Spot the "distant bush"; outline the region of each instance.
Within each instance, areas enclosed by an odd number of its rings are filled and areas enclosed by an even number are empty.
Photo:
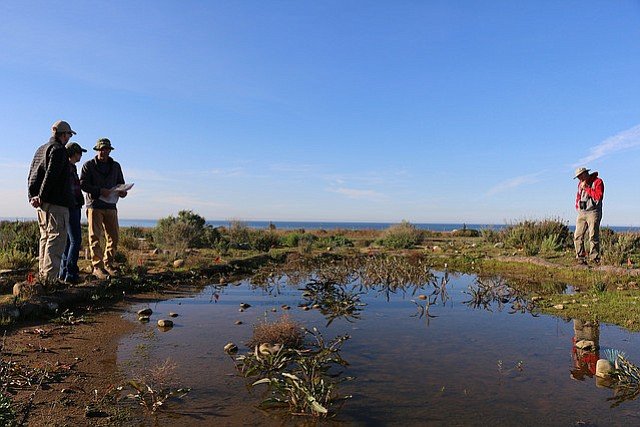
[[[539,221],[527,220],[507,226],[501,233],[504,236],[503,241],[507,244],[514,247],[526,249],[540,248],[544,240],[550,236],[555,236],[558,243],[564,248],[570,244],[570,233],[567,224],[558,219],[546,219]]]
[[[280,237],[272,230],[267,231],[258,229],[256,230],[250,230],[249,237],[249,245],[251,249],[263,252],[268,252],[272,248],[279,246],[280,242]]]
[[[245,222],[238,220],[232,220],[227,230],[227,235],[230,247],[236,249],[249,249],[251,246],[251,231]]]
[[[480,231],[473,229],[471,229],[467,228],[466,224],[463,224],[463,228],[459,229],[453,230],[451,234],[454,236],[463,237],[479,237],[480,235]]]
[[[353,241],[345,236],[339,235],[333,235],[324,237],[319,240],[319,244],[323,247],[353,247],[354,245]]]
[[[492,228],[484,228],[480,230],[480,233],[483,239],[489,243],[497,243],[501,241],[502,240],[502,236],[500,232],[495,230]]]
[[[416,226],[407,221],[403,221],[399,224],[393,225],[384,231],[383,235],[377,242],[387,248],[400,249],[409,249],[422,242],[423,236],[420,230],[417,229]]]
[[[301,236],[303,235],[301,234],[296,232],[292,232],[281,236],[280,239],[280,243],[282,246],[289,247],[297,247]]]
[[[192,247],[196,248],[207,247],[214,247],[220,238],[220,233],[214,228],[207,224],[205,219],[189,210],[184,210],[179,212],[177,217],[170,216],[159,220],[153,231],[153,238],[155,243],[161,246],[170,247],[178,250],[182,250]]]

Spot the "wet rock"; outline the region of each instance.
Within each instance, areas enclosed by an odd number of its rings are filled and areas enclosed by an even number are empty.
[[[595,350],[596,348],[595,344],[593,341],[589,340],[580,340],[575,343],[575,347],[582,350]]]
[[[421,295],[418,295],[418,299],[422,300],[426,300],[427,298],[427,296],[423,294],[419,294]]]
[[[161,319],[157,321],[157,325],[160,327],[166,328],[170,328],[173,327],[173,321],[166,319]]]
[[[169,316],[173,318],[180,316],[177,313],[173,312],[169,312]]]
[[[146,315],[141,315],[137,317],[140,322],[149,322],[150,320],[150,316]]]
[[[149,316],[153,313],[152,309],[148,308],[143,309],[139,310],[137,312],[138,317],[139,316]]]
[[[313,304],[312,307],[314,309],[319,309],[321,307],[320,304]]]
[[[185,264],[185,260],[183,259],[178,259],[173,262],[173,267],[176,268],[180,268],[184,266]]]
[[[224,351],[228,354],[233,354],[237,353],[238,349],[237,345],[231,342],[228,342],[224,347]]]
[[[282,344],[276,344],[262,343],[264,344],[260,344],[258,350],[260,354],[267,355],[273,355],[277,353],[282,348]]]
[[[249,304],[245,303],[241,303],[240,306],[241,308],[246,309],[250,308],[252,306]]]
[[[562,304],[557,304],[553,306],[553,308],[558,310],[562,310],[564,309],[564,305]]]
[[[280,307],[284,310],[290,310],[291,307],[285,304],[284,304]]]
[[[271,308],[271,312],[277,312],[277,309],[275,308]]]
[[[242,308],[239,308],[238,310],[239,312],[243,312],[246,311]]]
[[[306,311],[310,310],[310,307],[308,306],[302,306],[302,308],[301,306],[302,310]]]
[[[597,361],[596,368],[596,376],[602,378],[606,378],[610,376],[614,369],[614,368],[612,364],[609,360],[605,359],[600,359]]]
[[[242,321],[238,320],[235,322],[235,325],[242,325],[243,323]]]

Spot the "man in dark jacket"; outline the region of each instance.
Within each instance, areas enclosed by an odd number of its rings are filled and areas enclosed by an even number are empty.
[[[125,183],[120,164],[110,157],[110,153],[113,149],[109,138],[100,138],[93,150],[98,152],[96,156],[83,165],[80,179],[81,189],[87,193],[87,214],[89,229],[89,244],[91,253],[94,276],[101,279],[118,274],[114,264],[114,258],[119,238],[119,230],[116,203],[119,197],[126,197],[127,191],[111,191],[115,187]],[[104,252],[100,242],[104,231],[106,246]]]
[[[66,148],[68,159],[70,187],[74,200],[74,205],[69,208],[69,221],[67,229],[67,241],[61,262],[59,277],[62,281],[71,284],[78,283],[80,279],[79,274],[78,261],[82,238],[81,233],[81,209],[84,203],[84,200],[80,186],[76,165],[81,159],[83,153],[88,151],[82,148],[77,142],[70,142],[66,144]]]
[[[52,124],[52,135],[48,142],[39,147],[36,151],[31,165],[28,180],[28,195],[30,204],[37,210],[40,231],[39,252],[39,271],[40,279],[46,283],[52,283],[57,279],[61,261],[67,238],[66,230],[69,219],[69,208],[73,203],[70,187],[68,161],[65,145],[75,133],[67,122],[61,120]]]

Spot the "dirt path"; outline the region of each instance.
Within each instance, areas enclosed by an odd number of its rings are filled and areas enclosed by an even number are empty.
[[[128,302],[123,302],[100,313],[83,313],[75,318],[81,322],[83,318],[92,322],[75,324],[35,323],[7,330],[2,355],[3,362],[11,362],[14,367],[44,369],[51,378],[42,379],[42,373],[33,375],[34,384],[19,389],[13,397],[18,422],[24,420],[26,425],[40,426],[87,425],[110,425],[127,424],[134,412],[127,414],[126,408],[118,413],[101,413],[97,410],[89,414],[97,417],[87,417],[86,407],[92,405],[97,409],[105,406],[105,396],[119,381],[117,363],[117,346],[121,337],[134,331],[138,326],[122,316],[127,310]],[[11,377],[19,378],[17,374]]]

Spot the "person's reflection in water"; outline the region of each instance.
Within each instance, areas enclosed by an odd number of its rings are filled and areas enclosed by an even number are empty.
[[[592,378],[596,372],[596,365],[599,358],[599,323],[595,321],[585,321],[573,319],[574,329],[574,334],[572,350],[572,356],[574,368],[571,371],[571,378],[578,380],[584,380],[585,376]]]

